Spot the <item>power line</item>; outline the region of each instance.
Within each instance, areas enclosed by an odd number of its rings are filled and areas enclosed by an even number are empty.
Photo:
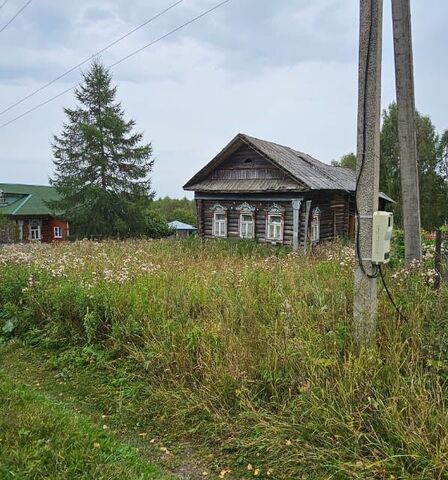
[[[9,0],[5,0],[0,6],[0,10],[7,4]]]
[[[0,30],[0,34],[1,33],[18,17],[30,4],[33,0],[28,0],[26,4],[7,22]],[[6,0],[2,5],[2,7],[6,4],[8,0]]]
[[[107,68],[112,68],[135,55],[143,50],[156,44],[189,25],[195,22],[224,5],[230,2],[232,0],[224,0],[213,7],[172,30],[153,41],[134,51],[117,61],[108,66]],[[45,101],[41,103],[8,121],[0,125],[0,129],[1,129],[9,125],[35,111],[79,86],[81,84],[76,84]]]
[[[0,115],[4,114],[50,86],[56,82],[82,66],[89,61],[108,50],[134,33],[150,23],[154,21],[184,1],[185,0],[178,0],[178,1],[136,27],[119,38],[104,47],[84,60],[57,77],[43,85],[24,97],[20,99],[6,108],[0,111]]]

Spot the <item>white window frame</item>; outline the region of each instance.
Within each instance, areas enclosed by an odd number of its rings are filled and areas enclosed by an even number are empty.
[[[246,202],[243,203],[235,209],[240,212],[239,223],[239,234],[240,238],[247,239],[255,239],[255,212],[256,208],[250,205]],[[250,220],[245,219],[245,217],[250,217]]]
[[[321,213],[320,209],[317,207],[313,210],[312,214],[312,218],[310,230],[311,230],[310,234],[311,242],[316,243],[320,242],[320,221]]]
[[[221,238],[226,238],[227,236],[227,213],[224,211],[216,211],[214,212],[213,223],[213,236]],[[222,216],[224,218],[218,218],[218,216]]]
[[[282,242],[284,234],[284,219],[282,213],[268,213],[267,217],[266,226],[266,237],[268,241],[275,242]],[[271,235],[271,226],[275,227],[275,230],[278,230],[278,234]],[[273,222],[274,219],[279,219],[279,221]]]
[[[217,203],[211,209],[214,213],[213,212],[212,235],[213,237],[222,238],[227,238],[227,225],[228,223],[227,208]],[[218,218],[219,215],[223,215],[225,218]]]
[[[255,223],[254,216],[253,212],[240,212],[240,237],[244,239],[253,239],[255,236]],[[250,217],[250,220],[245,219],[245,217]]]
[[[36,221],[30,221],[29,224],[29,237],[30,241],[41,241],[42,239],[42,227],[40,222]],[[34,232],[37,232],[37,236],[35,236]]]
[[[53,238],[58,239],[62,239],[63,237],[63,227],[59,226],[54,226],[53,229]]]

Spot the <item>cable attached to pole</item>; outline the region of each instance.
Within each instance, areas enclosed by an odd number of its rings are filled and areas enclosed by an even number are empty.
[[[379,274],[378,267],[374,266],[372,275],[365,270],[362,258],[360,244],[360,213],[358,207],[358,190],[360,179],[364,170],[366,153],[367,134],[367,130],[366,126],[367,122],[367,103],[368,81],[368,73],[370,61],[373,26],[374,6],[374,1],[371,0],[371,6],[369,32],[366,56],[366,61],[363,98],[363,121],[362,144],[361,163],[356,180],[355,189],[355,202],[356,226],[356,238],[355,242],[358,261],[359,266],[363,274],[369,278],[377,278]]]
[[[379,265],[379,272],[382,283],[385,290],[388,298],[390,302],[393,306],[400,318],[401,316],[405,321],[409,323],[409,319],[403,314],[401,310],[397,305],[389,289],[384,277],[383,271],[381,265]]]

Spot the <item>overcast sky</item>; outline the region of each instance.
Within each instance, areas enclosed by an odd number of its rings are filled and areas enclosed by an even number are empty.
[[[114,81],[127,116],[136,120],[138,128],[153,145],[156,162],[153,174],[153,185],[158,195],[183,196],[182,185],[236,134],[240,132],[285,144],[306,152],[327,163],[355,149],[357,90],[358,0],[231,0],[228,4],[113,69]],[[0,111],[61,73],[176,1],[172,0],[34,0],[14,22],[0,34]],[[429,114],[440,132],[448,127],[448,63],[446,59],[448,4],[447,0],[413,0],[413,28],[417,106],[422,113]],[[63,106],[74,106],[73,94],[69,93],[0,130],[0,182],[47,184],[53,169],[50,145],[52,134],[59,133],[64,119]],[[110,64],[218,3],[220,0],[184,0],[180,5],[104,54],[103,62]],[[390,0],[384,0],[383,107],[394,99],[394,82],[390,10]],[[1,124],[77,83],[81,75],[76,71],[0,118]],[[10,0],[0,12],[0,28],[25,4],[25,0]]]

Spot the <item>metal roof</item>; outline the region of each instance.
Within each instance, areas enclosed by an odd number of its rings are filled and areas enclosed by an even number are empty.
[[[202,191],[223,191],[227,192],[250,191],[278,191],[331,190],[341,190],[349,192],[354,192],[356,184],[356,173],[350,169],[326,164],[305,153],[298,151],[286,146],[256,138],[245,134],[238,134],[217,156],[202,169],[183,187],[187,190]],[[230,155],[243,145],[248,145],[262,156],[288,175],[290,181],[278,180],[257,180],[249,185],[244,184],[249,180],[215,180],[207,179],[208,175],[216,168]],[[387,195],[381,193],[379,197],[392,201]]]
[[[193,189],[202,192],[216,192],[223,191],[232,193],[243,192],[260,193],[268,191],[271,192],[281,192],[288,191],[299,192],[304,190],[304,188],[294,181],[289,179],[245,179],[241,180],[227,179],[205,179],[195,184]]]
[[[168,226],[173,229],[178,230],[197,230],[197,228],[191,225],[175,220],[168,223]]]
[[[45,216],[54,214],[47,204],[47,202],[59,199],[59,196],[54,187],[48,186],[33,185],[13,184],[8,184],[0,183],[0,189],[3,193],[6,203],[0,205],[0,214],[19,216],[36,215],[40,215]]]

